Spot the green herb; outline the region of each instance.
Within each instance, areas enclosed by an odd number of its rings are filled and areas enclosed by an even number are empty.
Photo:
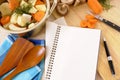
[[[110,3],[111,0],[98,0],[104,8],[106,10],[110,9],[112,6]]]
[[[29,11],[32,7],[32,5],[30,4],[27,6],[24,5],[17,8],[16,8],[15,12],[18,14],[22,14],[25,13],[29,14]]]

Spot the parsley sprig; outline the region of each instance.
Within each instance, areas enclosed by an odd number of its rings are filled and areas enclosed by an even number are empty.
[[[99,1],[104,8],[106,10],[110,9],[112,6],[110,3],[111,0],[99,0]]]
[[[16,8],[14,12],[18,14],[23,14],[24,13],[29,14],[29,11],[32,7],[32,5],[30,4],[27,6],[24,5],[17,8]]]

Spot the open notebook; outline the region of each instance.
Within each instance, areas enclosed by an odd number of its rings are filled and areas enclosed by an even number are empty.
[[[71,25],[71,27],[59,25],[52,22],[47,22],[46,27],[46,54],[45,71],[45,80],[95,80],[96,69],[97,65],[98,53],[99,49],[100,37],[101,31],[99,30],[93,29],[89,29],[73,27]]]

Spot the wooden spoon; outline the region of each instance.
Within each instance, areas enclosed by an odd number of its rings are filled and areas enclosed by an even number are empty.
[[[27,40],[22,38],[18,38],[13,44],[7,54],[5,58],[0,67],[0,76],[2,76],[9,71],[15,67],[16,67],[21,58],[32,48],[34,47],[33,43],[31,43],[31,42]]]
[[[2,80],[13,80],[11,79],[19,73],[32,67],[36,65],[41,61],[44,56],[45,52],[45,48],[40,46],[36,46],[30,50],[20,61],[18,65],[14,71],[5,78]]]

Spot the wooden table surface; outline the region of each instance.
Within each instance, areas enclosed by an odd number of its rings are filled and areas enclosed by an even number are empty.
[[[96,28],[101,30],[102,31],[101,38],[100,48],[98,60],[97,73],[98,71],[97,75],[96,80],[120,80],[120,32],[117,31],[113,29],[105,24],[101,22],[98,22],[96,26]],[[80,21],[84,19],[86,14],[87,14],[87,11],[90,10],[88,6],[86,5],[88,4],[84,4],[76,7],[71,6],[68,15],[65,16],[66,22],[69,24],[67,25],[78,26],[79,28],[80,24]],[[104,18],[107,19],[120,26],[120,0],[111,0],[111,5],[112,3],[113,7],[107,11],[103,11],[100,15]],[[107,58],[103,44],[103,37],[105,37],[108,44],[108,47],[110,51],[110,53],[113,59],[114,69],[115,67],[115,73],[117,73],[113,77],[110,71],[108,63]],[[56,12],[55,10],[53,13],[53,15],[57,18],[61,17],[56,13]],[[99,74],[102,78],[102,79],[99,78]]]

